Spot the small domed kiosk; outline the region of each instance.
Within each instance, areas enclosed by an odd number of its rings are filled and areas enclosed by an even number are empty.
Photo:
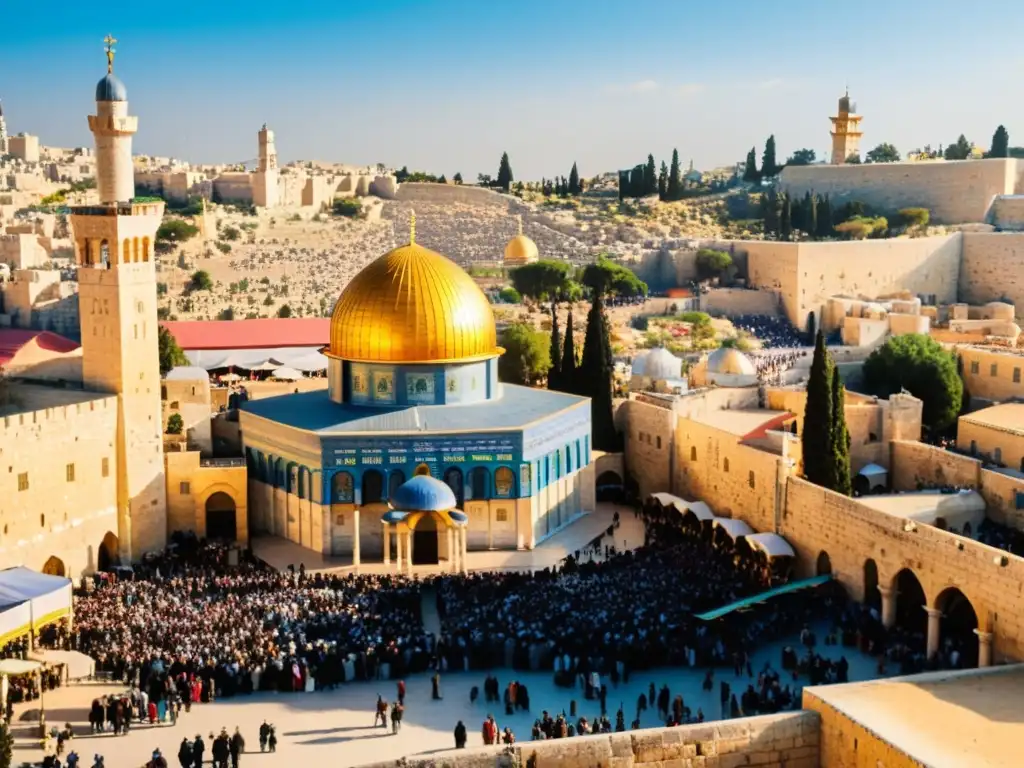
[[[448,568],[451,572],[465,572],[466,532],[468,517],[456,508],[456,498],[450,487],[443,482],[427,475],[417,475],[398,487],[392,494],[389,503],[390,510],[382,516],[385,564],[390,565],[391,537],[396,536],[396,561],[399,572],[411,573],[413,565],[431,565],[439,563],[442,555],[446,556]]]

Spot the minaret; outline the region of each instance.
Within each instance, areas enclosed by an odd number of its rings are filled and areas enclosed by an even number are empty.
[[[259,165],[253,179],[253,202],[255,206],[267,208],[277,207],[279,200],[279,175],[276,150],[274,140],[274,133],[264,124],[258,134],[259,148]]]
[[[8,150],[7,132],[5,119],[3,112],[2,101],[0,101],[0,156],[7,154]]]
[[[831,165],[843,165],[851,154],[859,154],[859,144],[862,133],[860,129],[860,124],[862,117],[856,114],[856,105],[852,103],[847,90],[843,97],[839,99],[837,115],[830,118],[833,128],[831,132],[832,143]]]
[[[161,381],[159,368],[156,281],[153,243],[164,212],[164,202],[135,202],[131,139],[137,128],[137,117],[129,116],[125,85],[113,74],[114,39],[108,35],[105,40],[109,71],[96,87],[97,114],[87,118],[95,140],[99,204],[74,207],[70,214],[78,269],[80,322],[83,358],[83,384],[87,389],[118,395],[117,456],[117,521],[122,560],[138,559],[145,552],[164,548],[166,541],[166,492],[162,445]]]

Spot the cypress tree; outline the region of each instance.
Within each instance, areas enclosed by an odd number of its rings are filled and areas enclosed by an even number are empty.
[[[655,161],[652,154],[649,154],[646,166],[644,170],[644,190],[643,194],[648,195],[657,193],[657,171]]]
[[[560,390],[571,393],[578,393],[580,387],[577,374],[577,364],[574,337],[573,309],[569,308],[565,338],[560,366]]]
[[[679,160],[678,150],[674,148],[672,156],[671,167],[669,174],[667,194],[669,200],[677,200],[681,195],[681,170]]]
[[[770,135],[766,142],[765,148],[762,159],[761,175],[764,177],[772,177],[778,174],[779,170],[776,160],[776,144],[774,135]]]
[[[818,230],[818,201],[817,196],[809,193],[807,207],[804,224],[804,229],[811,238],[815,237]]]
[[[595,291],[592,305],[588,316],[582,361],[578,373],[578,378],[581,385],[578,389],[585,389],[591,400],[593,447],[598,450],[613,451],[617,449],[617,436],[613,422],[612,363],[607,323],[604,313],[602,294]]]
[[[793,211],[791,198],[787,195],[785,195],[782,207],[779,228],[780,238],[787,241],[792,240],[792,211]]]
[[[756,149],[752,147],[747,155],[745,168],[743,178],[744,181],[749,182],[757,182],[760,178],[756,163]]]
[[[664,200],[669,199],[667,195],[668,176],[669,174],[667,167],[664,161],[661,164],[658,180],[658,189],[659,199]]]
[[[833,217],[831,205],[829,197],[825,196],[822,200],[817,215],[817,227],[816,232],[819,239],[831,237],[834,234],[832,216]]]
[[[579,195],[581,190],[577,165],[574,161],[569,177],[568,186],[568,193],[571,195]]]
[[[1009,138],[1007,130],[1003,125],[999,125],[993,136],[989,156],[993,158],[1003,158],[1008,157],[1009,151]]]
[[[838,367],[833,362],[831,381],[832,415],[830,456],[832,478],[829,486],[832,490],[847,496],[851,495],[852,489],[850,457],[849,453],[851,439],[845,416],[845,389],[840,376]]]
[[[507,152],[503,152],[500,162],[497,178],[497,183],[505,192],[509,191],[510,186],[514,179]]]
[[[808,384],[802,438],[804,474],[807,479],[816,484],[828,487],[830,483],[831,447],[831,435],[833,426],[832,409],[832,386],[831,361],[827,352],[823,332],[819,329],[817,335]]]
[[[561,390],[561,377],[560,373],[561,363],[561,339],[558,325],[557,308],[557,303],[552,302],[551,310],[552,324],[550,340],[550,354],[551,366],[548,372],[548,377],[547,381],[549,390]]]

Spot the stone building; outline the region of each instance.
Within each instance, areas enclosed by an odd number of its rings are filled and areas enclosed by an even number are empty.
[[[1024,473],[1024,403],[1013,402],[996,405],[960,416],[957,423],[957,448],[976,456],[984,456],[994,463]]]
[[[17,159],[27,163],[38,163],[40,160],[40,148],[39,137],[22,132],[14,136],[7,137],[7,153]]]
[[[980,401],[1001,402],[1017,398],[1024,398],[1024,380],[1021,373],[1024,368],[1024,355],[1020,350],[1003,347],[988,347],[968,345],[957,347],[956,351],[960,358],[962,366],[962,375],[973,402]]]

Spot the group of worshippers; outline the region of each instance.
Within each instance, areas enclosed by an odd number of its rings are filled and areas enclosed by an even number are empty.
[[[763,349],[795,348],[807,346],[808,342],[806,335],[798,332],[785,316],[778,316],[754,314],[743,314],[738,316],[731,318],[733,326],[739,331],[744,331],[759,340]]]
[[[767,385],[783,385],[783,374],[795,366],[798,359],[808,356],[807,350],[773,350],[766,352],[761,352],[751,355],[759,381]]]
[[[245,740],[237,726],[233,734],[229,735],[226,728],[222,728],[219,735],[209,734],[210,744],[210,755],[214,768],[228,768],[230,762],[231,768],[239,768],[241,755],[245,752]],[[194,740],[190,741],[187,737],[183,739],[178,749],[177,758],[181,768],[202,768],[206,757],[207,746],[200,734],[196,734]],[[274,729],[265,722],[261,727],[260,736],[261,752],[265,751],[268,740]],[[276,736],[273,736],[273,741],[270,751],[276,751]],[[154,757],[160,752],[156,750]]]
[[[38,674],[34,673],[8,676],[7,694],[5,700],[0,703],[0,719],[9,722],[13,718],[13,704],[36,700],[46,691],[58,688],[63,683],[65,664],[45,663]],[[66,632],[67,620],[63,619],[43,628],[36,640],[36,648],[66,648]],[[27,634],[10,640],[0,647],[0,659],[27,659],[31,648],[29,635]],[[63,627],[64,636],[60,635]]]

